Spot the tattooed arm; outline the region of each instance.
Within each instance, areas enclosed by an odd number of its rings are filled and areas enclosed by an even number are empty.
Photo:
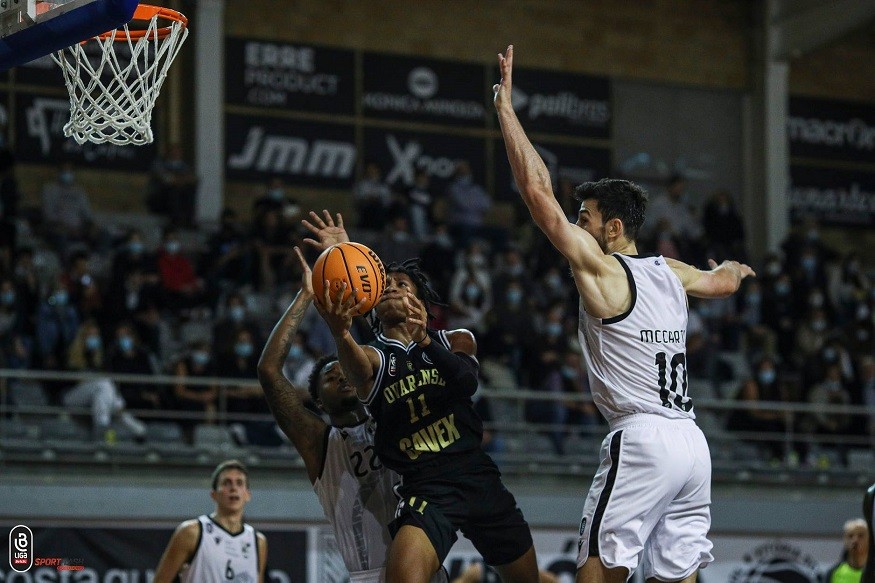
[[[312,302],[313,292],[310,269],[303,257],[299,248],[295,247],[295,251],[304,271],[302,288],[273,330],[264,348],[258,364],[258,377],[271,410],[279,426],[292,442],[303,459],[311,482],[315,482],[322,466],[327,424],[304,407],[304,391],[293,386],[283,373],[283,367],[293,339],[307,309]]]

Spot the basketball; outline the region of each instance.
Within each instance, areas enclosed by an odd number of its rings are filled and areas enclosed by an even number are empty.
[[[365,296],[367,300],[360,308],[359,315],[364,314],[372,309],[380,299],[386,284],[386,273],[382,262],[375,252],[366,246],[358,243],[347,242],[334,245],[323,251],[314,264],[312,281],[316,300],[321,302],[324,290],[324,281],[328,281],[331,296],[333,300],[344,282],[348,285],[342,299],[347,300],[354,287],[357,291],[358,299]]]

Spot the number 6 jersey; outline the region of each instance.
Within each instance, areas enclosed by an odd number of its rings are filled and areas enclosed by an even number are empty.
[[[631,304],[626,312],[615,317],[602,319],[590,316],[580,303],[579,337],[587,365],[591,390],[595,404],[609,423],[621,417],[637,413],[650,413],[673,419],[694,419],[692,401],[687,395],[686,339],[688,312],[687,296],[679,279],[661,256],[629,256],[613,254],[626,271],[631,293]]]

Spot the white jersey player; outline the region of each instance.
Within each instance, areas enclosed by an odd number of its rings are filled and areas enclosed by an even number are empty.
[[[606,179],[577,186],[575,193],[581,204],[576,224],[569,222],[552,192],[551,175],[526,136],[511,105],[513,47],[498,58],[502,79],[494,88],[496,109],[516,184],[536,223],[569,263],[580,297],[580,339],[586,356],[594,401],[611,426],[602,447],[601,463],[584,506],[580,532],[577,583],[609,583],[626,581],[641,563],[647,581],[696,581],[698,569],[712,561],[707,535],[710,525],[710,456],[705,438],[694,422],[692,402],[687,393],[685,338],[687,318],[687,295],[706,298],[727,296],[737,290],[743,278],[754,274],[748,266],[729,260],[704,272],[678,261],[659,257],[638,257],[635,239],[645,216],[647,194],[629,181]]]
[[[216,503],[216,511],[209,516],[204,515],[184,522],[176,529],[159,563],[153,581],[157,583],[170,583],[180,576],[182,583],[263,583],[267,556],[267,542],[265,536],[243,521],[243,509],[251,497],[248,482],[248,473],[245,465],[235,459],[220,463],[213,472],[211,496]]]
[[[330,425],[305,408],[301,391],[293,386],[283,374],[283,368],[292,340],[313,297],[311,272],[300,251],[296,250],[303,272],[301,289],[270,335],[259,362],[258,375],[269,405],[279,426],[292,442],[300,454],[326,517],[330,523],[352,582],[381,582],[385,580],[385,566],[390,540],[388,525],[393,518],[398,501],[392,490],[399,477],[382,465],[373,452],[374,423],[347,380],[336,357],[324,357],[317,362],[310,377],[309,390],[313,400],[329,417]],[[326,211],[324,220],[311,212],[315,225],[305,221],[305,225],[318,236],[319,241],[309,241],[321,249],[348,239],[339,214],[336,224]],[[445,580],[445,573],[441,568],[433,581]]]

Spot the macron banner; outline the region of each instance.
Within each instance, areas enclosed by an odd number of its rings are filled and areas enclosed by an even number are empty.
[[[228,104],[258,107],[352,115],[354,111],[354,82],[355,60],[353,51],[302,44],[230,37],[225,42],[225,100]]]

